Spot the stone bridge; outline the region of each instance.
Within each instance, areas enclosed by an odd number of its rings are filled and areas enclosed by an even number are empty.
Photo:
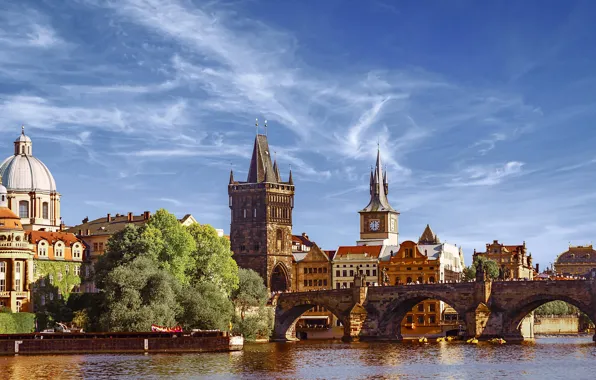
[[[551,301],[560,300],[575,306],[596,323],[596,279],[584,280],[554,281],[483,281],[471,282],[370,287],[358,286],[348,289],[292,293],[282,293],[277,299],[275,307],[275,325],[272,339],[276,341],[295,340],[295,323],[302,314],[317,305],[325,308],[334,314],[344,325],[344,340],[402,340],[401,323],[405,315],[418,303],[428,299],[441,300],[454,308],[465,321],[467,336],[488,339],[495,337],[501,337],[509,341],[520,341],[524,339],[520,331],[521,322],[531,311],[543,304]]]

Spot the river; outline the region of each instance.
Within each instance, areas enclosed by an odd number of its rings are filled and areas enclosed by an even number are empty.
[[[296,343],[277,343],[247,344],[242,352],[199,354],[102,355],[58,356],[32,356],[0,357],[0,379],[76,379],[80,378],[97,379],[158,379],[193,378],[226,379],[230,378],[283,379],[422,379],[426,378],[457,379],[487,379],[503,377],[510,379],[552,379],[556,378],[575,379],[596,379],[596,346],[589,337],[567,338],[540,338],[531,344],[497,346],[486,343],[471,346],[464,343],[342,343],[338,341],[304,341]]]

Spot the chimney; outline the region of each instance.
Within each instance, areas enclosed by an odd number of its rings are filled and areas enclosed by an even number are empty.
[[[107,222],[109,223],[111,220],[111,215],[109,212],[107,215]]]
[[[304,232],[302,232],[302,238],[303,236],[306,240],[310,240],[309,239],[308,235]]]
[[[149,219],[151,215],[150,211],[145,211],[143,214],[143,218],[144,220],[148,220]]]
[[[539,270],[539,263],[536,263],[536,272],[539,273],[540,273]]]
[[[133,214],[134,213],[130,212],[128,214],[128,221],[131,222],[133,221]]]

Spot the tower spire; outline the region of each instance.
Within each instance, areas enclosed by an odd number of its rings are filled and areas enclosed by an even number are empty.
[[[386,178],[383,173],[380,150],[380,145],[377,146],[377,155],[376,164],[374,170],[371,174],[371,198],[369,203],[366,208],[361,211],[396,211],[391,206],[387,198],[387,193]]]

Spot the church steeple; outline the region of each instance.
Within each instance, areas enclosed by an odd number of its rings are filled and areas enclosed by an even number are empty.
[[[361,212],[384,211],[395,211],[389,203],[387,196],[388,188],[387,179],[383,172],[381,161],[380,149],[378,149],[375,169],[371,174],[370,194],[371,198],[368,205]]]

